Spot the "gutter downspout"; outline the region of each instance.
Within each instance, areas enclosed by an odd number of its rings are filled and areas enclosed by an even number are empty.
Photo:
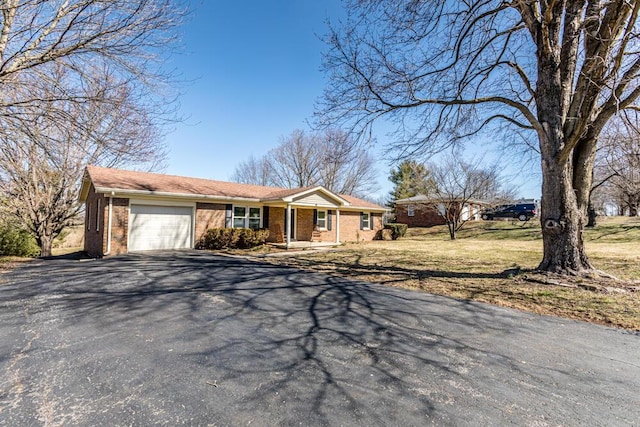
[[[114,193],[113,191],[110,198],[109,196],[109,200],[108,216],[107,233],[107,248],[105,253],[104,254],[105,256],[110,254],[111,250],[112,228],[112,216],[113,206],[112,201]]]
[[[340,210],[338,209],[336,209],[336,243],[339,244],[340,242]]]

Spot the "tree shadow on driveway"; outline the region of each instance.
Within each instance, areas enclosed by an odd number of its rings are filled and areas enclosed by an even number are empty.
[[[554,348],[549,343],[562,338],[566,327],[595,328],[573,322],[535,316],[485,305],[354,281],[332,276],[204,253],[184,252],[128,255],[93,261],[38,261],[12,272],[0,291],[0,303],[7,313],[14,310],[16,324],[26,321],[56,322],[49,339],[67,340],[63,347],[78,350],[93,335],[107,354],[115,356],[123,381],[137,377],[136,369],[155,380],[138,383],[146,405],[167,394],[186,409],[195,424],[211,422],[212,413],[219,424],[392,425],[420,425],[429,420],[443,424],[528,424],[545,419],[591,421],[607,406],[607,399],[577,415],[561,408],[556,396],[578,400],[592,389],[592,378],[581,378],[563,356],[567,350]],[[94,369],[90,355],[80,369]],[[619,378],[625,388],[637,379]],[[20,318],[27,308],[30,321]]]

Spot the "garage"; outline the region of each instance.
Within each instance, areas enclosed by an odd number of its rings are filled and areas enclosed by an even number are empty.
[[[136,251],[170,249],[182,249],[191,247],[192,239],[193,208],[182,206],[163,206],[153,205],[131,204],[130,209],[129,240],[128,245],[129,251]]]

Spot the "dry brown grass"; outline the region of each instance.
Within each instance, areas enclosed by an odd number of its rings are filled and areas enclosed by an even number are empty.
[[[586,232],[587,249],[595,266],[619,278],[615,281],[601,276],[567,278],[534,272],[542,256],[542,243],[538,227],[536,223],[480,222],[465,230],[459,241],[448,240],[444,228],[413,229],[405,239],[390,242],[382,241],[346,245],[335,251],[316,251],[284,257],[265,257],[269,262],[289,265],[388,285],[420,290],[452,297],[480,301],[537,313],[566,317],[640,331],[640,221],[630,219],[624,220],[604,221],[601,227]]]

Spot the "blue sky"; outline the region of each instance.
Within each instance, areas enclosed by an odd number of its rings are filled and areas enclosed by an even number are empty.
[[[327,32],[327,20],[336,21],[344,15],[340,0],[250,0],[239,2],[229,1],[193,0],[193,13],[182,29],[182,52],[173,57],[171,64],[187,83],[183,84],[179,113],[185,119],[184,123],[178,123],[166,139],[170,155],[165,173],[222,180],[229,180],[236,165],[251,155],[260,156],[277,145],[281,136],[285,136],[297,129],[308,129],[306,122],[313,114],[314,104],[322,94],[326,80],[320,69],[324,44],[319,38]],[[379,156],[378,169],[380,190],[376,196],[384,196],[392,189],[387,177],[391,166]],[[529,184],[520,189],[523,197],[537,197],[539,189]],[[376,135],[379,144],[377,151],[387,142],[385,134]]]

